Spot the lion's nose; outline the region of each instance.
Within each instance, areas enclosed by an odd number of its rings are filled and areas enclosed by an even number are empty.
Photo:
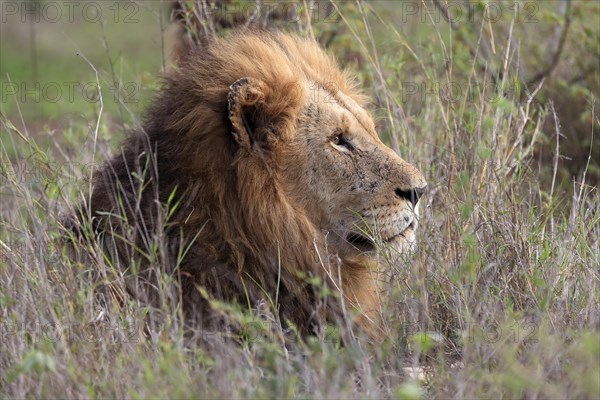
[[[406,200],[410,201],[414,208],[418,202],[420,198],[423,194],[426,186],[419,187],[413,188],[406,191],[399,188],[395,189],[395,194],[399,197]]]

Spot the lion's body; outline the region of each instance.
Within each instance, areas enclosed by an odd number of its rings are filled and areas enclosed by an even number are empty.
[[[203,323],[212,315],[199,287],[215,298],[252,305],[277,298],[276,312],[305,331],[339,314],[342,301],[323,302],[318,290],[307,282],[306,277],[320,277],[324,284],[343,292],[346,306],[361,310],[360,323],[372,331],[369,320],[377,319],[377,265],[371,253],[358,250],[345,239],[362,218],[380,226],[382,237],[403,251],[414,242],[415,219],[404,194],[425,183],[416,169],[399,158],[378,140],[371,119],[362,106],[364,98],[355,91],[334,61],[313,42],[287,35],[245,32],[228,39],[216,39],[209,47],[181,59],[179,67],[165,76],[165,84],[148,113],[142,132],[132,135],[115,158],[97,175],[91,203],[97,230],[105,233],[106,241],[118,255],[125,270],[137,255],[125,243],[135,243],[142,254],[149,254],[155,237],[165,238],[158,260],[141,257],[139,280],[132,283],[130,290],[150,302],[160,302],[160,290],[155,290],[157,269],[179,278],[186,315]],[[329,143],[330,136],[337,131],[350,132],[354,146]]]

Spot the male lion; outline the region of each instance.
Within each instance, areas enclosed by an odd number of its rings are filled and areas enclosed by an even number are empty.
[[[416,205],[426,183],[420,172],[389,149],[379,140],[372,119],[362,106],[364,99],[328,55],[313,41],[281,33],[251,32],[237,32],[227,39],[214,38],[206,48],[192,51],[181,59],[178,67],[166,74],[164,84],[149,111],[142,130],[129,137],[118,154],[96,176],[88,211],[107,249],[125,273],[128,292],[151,304],[162,304],[161,276],[174,277],[178,282],[185,315],[196,323],[207,324],[215,316],[210,299],[238,302],[245,305],[272,304],[283,324],[292,324],[305,333],[313,331],[323,322],[335,322],[343,310],[357,311],[357,323],[373,336],[379,335],[378,268],[374,251],[382,245],[404,253],[413,246],[417,226]],[[339,294],[324,301],[320,284]]]

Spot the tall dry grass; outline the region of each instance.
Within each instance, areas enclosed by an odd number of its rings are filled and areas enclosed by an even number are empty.
[[[538,87],[514,89],[522,54],[511,25],[489,61],[489,70],[474,61],[465,69],[455,70],[451,47],[446,47],[444,26],[436,24],[437,54],[411,45],[411,39],[364,2],[338,8],[342,24],[361,56],[356,72],[368,85],[382,136],[426,173],[430,186],[423,203],[417,251],[408,258],[391,264],[383,305],[388,325],[395,335],[379,347],[359,340],[340,343],[344,327],[332,328],[324,336],[297,339],[292,347],[282,340],[277,322],[259,308],[250,313],[240,307],[218,304],[245,332],[218,332],[208,346],[192,346],[186,337],[177,300],[163,306],[163,320],[144,331],[144,320],[151,310],[130,298],[120,307],[101,307],[97,301],[98,285],[88,278],[99,270],[109,271],[105,278],[117,282],[122,278],[98,243],[92,240],[80,246],[91,257],[82,263],[70,256],[60,240],[68,234],[59,221],[88,195],[91,166],[112,150],[103,140],[79,147],[78,153],[68,153],[57,140],[53,149],[39,149],[35,139],[3,117],[0,154],[3,169],[0,181],[0,393],[7,398],[44,397],[216,397],[220,398],[291,397],[347,398],[593,398],[600,396],[600,319],[599,308],[600,200],[597,187],[587,184],[585,169],[566,189],[557,182],[563,128],[551,103],[536,102]],[[394,71],[401,60],[382,53],[374,28],[384,29],[418,74],[411,82],[437,83],[424,100],[401,96],[410,88]],[[534,155],[542,137],[553,138],[554,162],[538,164]],[[471,91],[454,102],[441,89],[466,79]],[[92,134],[107,129],[105,114],[100,110],[91,124]],[[482,26],[475,51],[497,26]],[[84,138],[89,132],[87,126],[78,126],[72,136]],[[590,136],[599,126],[594,105]],[[238,334],[237,346],[219,338]],[[312,23],[302,29],[306,34],[321,29]],[[552,120],[551,131],[542,121]]]

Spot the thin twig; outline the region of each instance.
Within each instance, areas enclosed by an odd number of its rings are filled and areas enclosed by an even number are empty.
[[[550,193],[550,203],[552,204],[558,167],[558,164],[560,156],[560,135],[561,137],[560,128],[560,123],[558,119],[557,114],[553,102],[550,102],[550,107],[553,117],[555,125],[556,141],[556,146],[554,158],[553,170],[553,174]],[[554,217],[551,217],[550,223],[551,229],[551,234],[554,234]]]
[[[549,77],[553,72],[557,66],[564,48],[567,36],[571,23],[571,0],[566,0],[566,5],[565,18],[559,41],[558,47],[557,48],[548,67],[542,71],[538,72],[528,83],[528,85],[533,85],[541,80]]]
[[[441,14],[452,29],[457,29],[458,27],[455,22],[453,18],[450,16],[447,5],[440,0],[432,0],[433,3],[435,7],[439,10]]]
[[[104,106],[98,71],[94,65],[79,51],[76,52],[77,56],[80,56],[93,70],[95,74],[96,81],[98,92],[100,107],[93,134],[93,140],[92,157],[90,170],[89,183],[89,194],[88,205],[91,201],[92,185],[95,163],[95,159],[97,143],[97,139],[100,121],[102,116]],[[88,209],[92,209],[89,206]]]

